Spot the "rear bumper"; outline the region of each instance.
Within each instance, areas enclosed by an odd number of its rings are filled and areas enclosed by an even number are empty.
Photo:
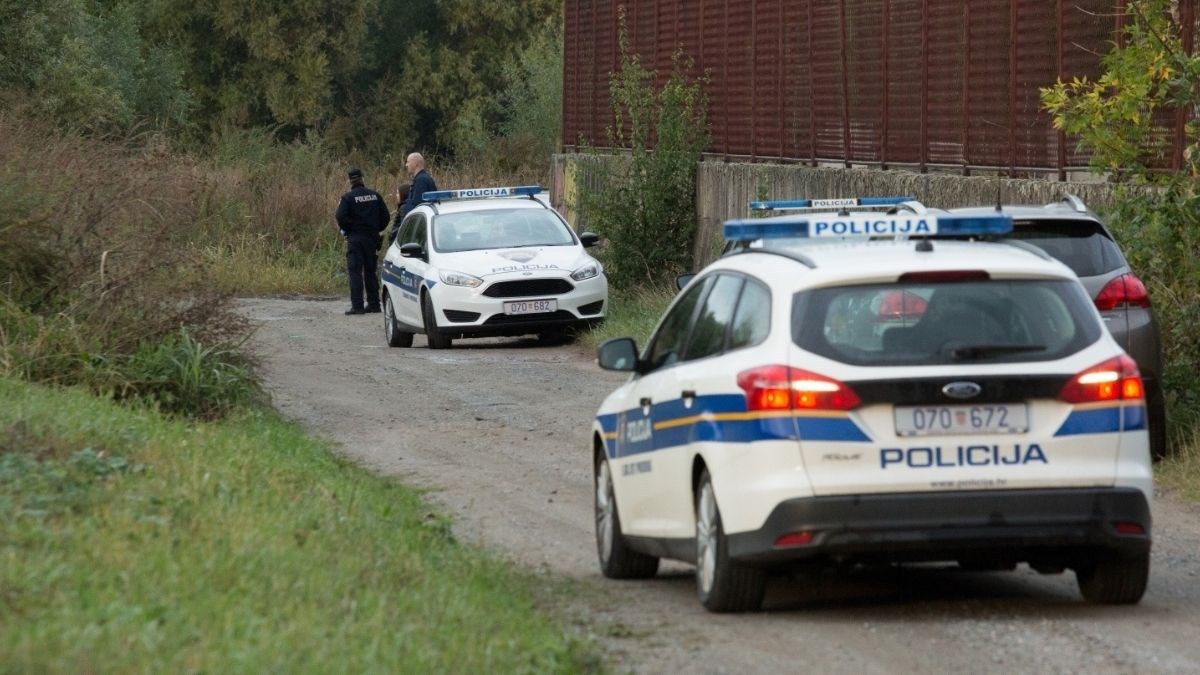
[[[1018,562],[1050,560],[1068,564],[1103,550],[1132,554],[1148,551],[1151,543],[1151,518],[1149,505],[1142,491],[1130,488],[980,491],[801,498],[779,503],[759,530],[728,535],[730,557],[744,562],[771,563],[823,558],[844,558],[892,561],[925,561],[958,560],[984,557]],[[806,531],[814,534],[810,544],[779,549],[774,543],[781,535]],[[1120,534],[1115,528],[1115,522],[1141,525],[1143,534]]]

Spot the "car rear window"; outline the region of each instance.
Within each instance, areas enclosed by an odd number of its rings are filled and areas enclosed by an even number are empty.
[[[1099,223],[1081,220],[1065,221],[1037,220],[1035,221],[1015,221],[1012,238],[1023,240],[1037,246],[1072,269],[1080,278],[1105,274],[1125,265],[1125,261],[1116,244],[1107,236]]]
[[[801,292],[794,297],[792,318],[793,340],[803,349],[847,364],[873,366],[927,364],[1032,362],[1059,359],[1096,342],[1103,329],[1092,312],[1085,292],[1077,282],[1062,280],[977,280],[948,283],[901,283],[824,288]]]

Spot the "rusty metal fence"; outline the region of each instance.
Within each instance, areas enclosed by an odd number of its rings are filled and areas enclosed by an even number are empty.
[[[1100,59],[1120,36],[1123,1],[1119,0],[797,0],[565,0],[563,148],[570,152],[583,144],[604,145],[612,116],[608,86],[610,73],[620,68],[618,8],[623,8],[630,44],[646,67],[659,73],[660,85],[670,71],[673,51],[680,49],[695,61],[695,74],[707,73],[713,155],[721,157],[888,167],[906,166],[922,171],[948,168],[968,174],[975,169],[1001,169],[1012,175],[1050,173],[1087,168],[1087,157],[1052,124],[1040,101],[1039,89],[1065,78],[1099,75]],[[1163,133],[1175,136],[1175,152],[1163,160],[1161,169],[1179,167],[1186,119],[1181,112],[1163,114]],[[1194,0],[1180,0],[1185,47],[1191,49]]]

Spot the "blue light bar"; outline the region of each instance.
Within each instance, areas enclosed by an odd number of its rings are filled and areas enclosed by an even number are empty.
[[[460,199],[470,199],[508,197],[535,196],[544,190],[538,184],[528,186],[496,187],[474,188],[427,192],[422,195],[422,202],[439,202]]]
[[[982,216],[898,214],[894,215],[872,214],[855,214],[845,216],[821,217],[799,216],[792,218],[737,220],[726,221],[723,227],[724,238],[729,241],[744,242],[765,239],[796,238],[862,238],[895,236],[940,237],[982,236],[1007,234],[1012,231],[1013,221],[1011,216],[1004,214]]]
[[[888,206],[893,206],[908,201],[914,201],[913,197],[899,196],[893,197],[875,197],[818,199],[763,201],[752,201],[749,205],[750,210],[755,211],[790,209],[825,209],[834,210],[848,208],[868,208]]]

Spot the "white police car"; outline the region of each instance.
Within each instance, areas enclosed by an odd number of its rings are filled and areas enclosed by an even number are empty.
[[[597,350],[600,367],[633,373],[628,381],[605,399],[592,425],[599,566],[608,578],[653,577],[663,556],[695,563],[699,600],[712,611],[758,609],[771,568],[800,564],[952,561],[969,568],[1008,569],[1023,561],[1044,574],[1073,569],[1084,598],[1099,603],[1137,603],[1148,583],[1152,484],[1143,387],[1136,365],[1112,339],[1076,276],[1061,263],[1023,241],[986,241],[1012,228],[1010,216],[825,213],[725,223],[727,240],[809,237],[804,245],[736,249],[699,272],[673,301],[640,355],[632,338],[611,339]],[[979,236],[976,241],[938,239],[938,235]],[[881,242],[854,238],[892,236]]]
[[[537,198],[542,189],[536,185],[429,192],[403,220],[398,234],[385,255],[381,271],[385,338],[391,347],[410,347],[415,333],[425,334],[430,349],[448,348],[454,338],[534,334],[551,341],[563,338],[570,329],[589,326],[604,320],[608,285],[601,264],[583,250],[597,243],[599,236],[586,232],[577,236],[557,212]]]

